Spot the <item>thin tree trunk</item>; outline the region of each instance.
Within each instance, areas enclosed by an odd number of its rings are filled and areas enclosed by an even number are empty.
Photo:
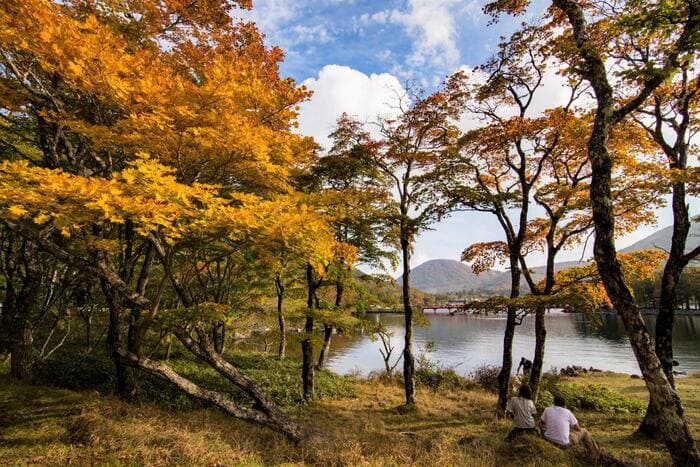
[[[173,342],[172,335],[171,335],[169,340],[168,345],[166,350],[165,359],[167,362],[171,357]]]
[[[212,325],[211,329],[211,333],[214,350],[218,353],[221,354],[225,351],[225,340],[226,330],[225,323],[221,322],[217,322]]]
[[[509,393],[510,378],[512,370],[512,347],[516,324],[516,316],[517,310],[512,306],[508,306],[507,313],[506,328],[504,332],[502,363],[501,369],[497,379],[499,388],[497,408],[497,415],[501,417],[505,416],[505,410]],[[520,290],[520,271],[518,265],[519,254],[515,255],[511,253],[510,263],[511,271],[511,289],[510,298],[515,298],[519,296]]]
[[[535,320],[535,351],[530,376],[529,383],[532,393],[532,400],[536,402],[538,397],[539,381],[540,383],[543,367],[543,362],[545,351],[546,334],[545,317],[546,308],[542,306],[539,306],[536,311]]]
[[[406,406],[415,406],[415,361],[412,347],[413,325],[413,312],[410,301],[410,247],[408,239],[402,234],[401,243],[403,268],[402,279],[402,292],[405,326],[405,333],[403,357],[403,369],[404,383]]]
[[[275,283],[277,298],[277,313],[280,339],[279,343],[278,354],[278,359],[284,359],[286,355],[286,323],[283,311],[284,287],[282,283],[280,274],[277,272],[275,279]]]
[[[316,367],[319,370],[323,368],[327,360],[330,349],[334,328],[324,323],[324,341],[321,349]],[[336,283],[335,311],[339,313],[342,302],[344,287],[341,279],[338,279]]]
[[[307,314],[305,324],[305,335],[301,342],[302,354],[302,374],[303,396],[305,400],[310,401],[314,395],[314,375],[313,352],[313,338],[314,324],[313,311],[316,288],[315,281],[313,277],[313,267],[307,263],[307,289],[308,293],[307,302]]]
[[[92,349],[91,330],[92,332],[92,316],[90,316],[85,319],[86,345],[86,353],[91,353]]]
[[[319,354],[318,360],[316,365],[316,369],[319,370],[323,368],[326,362],[327,357],[330,350],[330,347],[334,330],[334,327],[324,324],[324,340],[321,348]]]

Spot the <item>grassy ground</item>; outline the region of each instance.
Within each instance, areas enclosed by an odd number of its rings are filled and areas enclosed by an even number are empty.
[[[560,450],[539,439],[529,438],[511,444],[503,440],[509,429],[509,422],[496,420],[493,415],[495,396],[482,390],[443,390],[435,392],[425,388],[419,391],[417,412],[401,415],[396,409],[402,402],[401,387],[392,383],[356,380],[351,396],[327,396],[308,406],[289,404],[287,410],[323,435],[311,446],[293,446],[280,436],[264,428],[235,420],[213,409],[199,408],[177,411],[159,404],[128,405],[111,396],[102,395],[95,391],[74,391],[43,386],[29,386],[12,382],[4,372],[0,377],[0,465],[31,464],[75,465],[98,464],[154,465],[177,464],[220,465],[291,464],[381,465],[415,464],[432,465],[586,465],[587,461],[570,452]],[[625,461],[645,465],[666,465],[671,462],[662,444],[630,437],[642,415],[577,411],[578,419],[606,449]],[[630,398],[645,400],[643,382],[621,375],[602,373],[574,379],[577,384],[598,384]],[[700,377],[679,380],[680,391],[686,407],[688,419],[696,435],[700,434]]]

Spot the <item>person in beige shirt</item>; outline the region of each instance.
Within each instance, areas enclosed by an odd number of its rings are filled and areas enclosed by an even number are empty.
[[[534,418],[537,414],[535,406],[532,400],[531,389],[527,384],[523,384],[519,390],[518,396],[510,399],[507,404],[506,409],[506,413],[513,418],[514,426],[508,435],[506,440],[511,440],[521,434],[526,433],[537,434]]]

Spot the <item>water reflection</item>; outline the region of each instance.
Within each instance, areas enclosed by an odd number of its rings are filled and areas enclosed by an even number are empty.
[[[547,340],[544,368],[577,365],[627,373],[640,373],[628,341],[622,321],[614,314],[601,314],[601,326],[597,326],[581,314],[567,314],[554,312],[547,315]],[[454,367],[457,372],[465,374],[482,365],[500,365],[505,320],[503,316],[482,317],[472,316],[427,315],[429,326],[416,326],[414,333],[415,343],[420,353],[428,342],[435,342],[437,350],[430,354],[430,358],[446,366]],[[370,336],[336,336],[328,367],[336,372],[345,373],[356,371],[363,374],[384,368],[379,350],[380,342],[370,340]],[[698,337],[700,317],[679,316],[674,331],[674,353],[680,364],[677,370],[691,372],[700,370],[700,341]],[[532,358],[534,343],[534,317],[528,317],[517,327],[513,347],[513,356],[516,363],[522,356]],[[372,315],[373,320],[382,322],[393,333],[394,359],[399,357],[403,348],[403,315]],[[656,319],[647,315],[647,323],[652,330]]]

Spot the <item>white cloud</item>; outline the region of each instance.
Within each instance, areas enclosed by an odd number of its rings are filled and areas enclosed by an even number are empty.
[[[404,10],[396,9],[379,11],[372,14],[364,14],[360,16],[360,24],[379,24],[392,23],[402,25],[409,36],[413,37],[413,49],[407,60],[412,67],[420,67],[427,64],[445,67],[454,67],[459,63],[460,53],[457,44],[457,21],[461,16],[470,15],[474,22],[480,13],[478,1],[474,0],[465,3],[461,0],[409,0],[408,7]]]
[[[254,7],[251,11],[243,12],[242,16],[255,22],[262,31],[269,35],[275,35],[279,30],[282,25],[296,18],[301,7],[298,2],[290,2],[286,0],[255,0]]]
[[[338,117],[345,112],[363,121],[375,121],[377,117],[396,114],[391,106],[402,92],[403,88],[396,77],[387,73],[367,75],[350,67],[337,65],[326,65],[319,73],[318,77],[307,79],[302,83],[314,93],[311,99],[301,106],[299,118],[299,132],[312,137],[327,148],[329,143],[327,136],[332,130]]]
[[[312,42],[320,44],[324,44],[332,41],[334,36],[322,25],[311,26],[297,25],[291,28],[293,34],[293,43],[305,43]]]

